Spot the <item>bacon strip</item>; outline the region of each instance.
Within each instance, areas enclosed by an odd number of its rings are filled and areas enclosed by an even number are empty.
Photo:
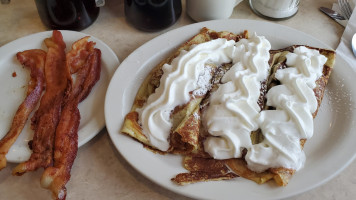
[[[26,172],[35,170],[41,167],[47,167],[52,165],[53,161],[53,148],[55,131],[60,118],[63,98],[65,98],[67,89],[70,88],[71,78],[69,71],[66,67],[65,59],[65,44],[62,35],[59,31],[54,30],[51,38],[45,39],[45,43],[48,48],[45,65],[46,91],[41,99],[39,108],[32,119],[32,123],[34,131],[34,136],[31,145],[33,153],[31,155],[30,159],[14,168],[13,175],[21,175]]]
[[[7,134],[0,141],[0,170],[6,167],[6,155],[11,147],[18,137],[23,129],[28,118],[30,114],[33,110],[40,99],[40,98],[45,86],[44,69],[44,65],[46,57],[46,52],[42,50],[37,49],[33,49],[17,53],[16,56],[19,62],[24,66],[30,69],[30,76],[31,78],[28,84],[27,95],[23,102],[19,107],[13,119],[11,127]]]
[[[79,103],[86,98],[95,84],[100,79],[101,63],[101,53],[99,49],[95,49],[91,48],[96,44],[91,42],[86,42],[88,38],[83,38],[75,43],[71,51],[67,55],[67,62],[70,66],[72,71],[77,71],[75,84],[64,106],[60,120],[60,121],[56,130],[55,141],[54,163],[53,167],[46,168],[41,178],[41,186],[50,189],[56,199],[66,199],[66,184],[70,178],[70,173],[78,148],[78,129],[80,121],[80,113],[77,107]]]
[[[67,66],[71,67],[70,68],[71,74],[73,74],[75,73],[85,65],[86,60],[91,52],[93,51],[95,44],[94,42],[88,42],[88,40],[90,36],[87,36],[79,40],[72,44],[72,49],[71,51],[67,53],[66,57],[67,61],[66,59]]]

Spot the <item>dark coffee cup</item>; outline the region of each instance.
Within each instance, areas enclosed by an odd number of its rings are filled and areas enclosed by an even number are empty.
[[[125,15],[128,22],[138,29],[145,31],[158,31],[168,27],[172,25],[177,21],[180,16],[182,12],[182,7],[181,0],[125,0]]]
[[[42,22],[46,26],[51,29],[64,30],[75,30],[79,31],[84,29],[91,25],[97,18],[99,14],[99,8],[96,3],[96,0],[35,0],[38,12]]]

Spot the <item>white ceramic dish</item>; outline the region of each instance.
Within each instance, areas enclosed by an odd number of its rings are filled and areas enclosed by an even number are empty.
[[[0,48],[0,95],[1,99],[0,108],[0,139],[4,136],[10,128],[13,117],[18,107],[22,102],[25,97],[27,89],[27,83],[30,79],[29,70],[23,68],[16,58],[16,53],[20,51],[38,48],[46,50],[43,40],[52,35],[52,31],[47,31],[34,34],[20,38],[5,45]],[[78,135],[78,145],[81,146],[92,138],[105,126],[104,113],[104,98],[107,87],[114,72],[119,64],[119,60],[113,51],[105,43],[94,37],[90,37],[90,40],[96,42],[96,47],[100,49],[102,53],[102,63],[101,78],[94,87],[90,95],[83,102],[79,104],[79,108],[81,115],[81,120]],[[29,158],[31,151],[28,147],[28,141],[32,139],[33,132],[30,128],[30,119],[29,119],[18,139],[10,149],[6,157],[9,162],[23,162]],[[61,31],[68,51],[74,41],[88,35],[80,32],[68,31]],[[17,73],[15,77],[11,76],[13,72]]]
[[[114,144],[123,157],[137,170],[149,179],[167,189],[186,196],[202,199],[277,199],[289,197],[306,191],[325,183],[345,168],[355,158],[356,150],[354,143],[356,139],[353,129],[355,125],[356,112],[355,107],[356,89],[353,82],[356,73],[342,58],[337,57],[336,64],[326,91],[324,99],[315,122],[315,129],[313,138],[307,141],[305,148],[307,159],[305,167],[296,173],[287,187],[277,187],[272,183],[260,185],[248,180],[241,178],[225,181],[215,181],[199,183],[183,186],[177,186],[170,179],[179,173],[185,172],[181,162],[181,157],[173,155],[158,155],[144,149],[142,145],[120,132],[124,117],[131,108],[133,100],[141,83],[151,69],[183,42],[195,35],[203,26],[219,31],[225,30],[235,32],[240,32],[247,28],[251,33],[256,31],[260,35],[264,35],[271,43],[273,49],[283,48],[293,44],[302,44],[329,49],[327,45],[304,33],[284,26],[260,21],[244,20],[223,20],[221,21],[210,21],[190,25],[166,33],[144,44],[124,60],[115,73],[109,86],[105,102],[105,115],[107,128]]]

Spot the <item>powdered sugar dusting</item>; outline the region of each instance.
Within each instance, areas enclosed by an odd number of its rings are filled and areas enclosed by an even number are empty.
[[[195,113],[194,111],[193,116],[195,119],[200,119],[200,115],[196,112]]]
[[[208,65],[207,64],[204,68],[204,70],[200,73],[196,84],[198,89],[194,90],[193,93],[194,96],[202,96],[206,94],[211,88],[212,86],[210,80],[211,82],[212,74],[212,68]]]
[[[346,88],[345,84],[344,83],[344,79],[339,79],[341,80],[334,81],[332,86],[329,87],[331,88],[326,88],[325,93],[325,97],[327,105],[328,105],[327,108],[329,108],[331,112],[338,113],[343,113],[345,117],[349,117],[349,113],[354,111],[356,109],[355,105],[355,101],[352,97],[351,92],[350,94],[350,89]]]

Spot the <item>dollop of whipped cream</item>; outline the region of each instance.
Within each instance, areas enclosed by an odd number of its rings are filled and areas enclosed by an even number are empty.
[[[327,60],[325,56],[321,55],[318,51],[301,46],[295,49],[293,53],[288,53],[286,62],[287,68],[278,70],[274,76],[282,83],[270,89],[267,94],[267,105],[275,107],[277,110],[265,110],[260,113],[259,120],[259,125],[263,134],[264,139],[261,143],[253,145],[248,151],[245,157],[249,169],[259,172],[275,167],[283,167],[298,170],[304,166],[305,160],[305,155],[300,144],[300,139],[308,139],[312,137],[314,128],[313,125],[313,118],[312,114],[316,111],[318,103],[313,90],[316,86],[316,80],[322,75],[323,67]]]
[[[260,108],[257,102],[260,95],[261,82],[267,79],[269,71],[269,66],[268,61],[270,57],[269,51],[272,47],[266,37],[254,35],[248,39],[243,39],[236,43],[233,53],[232,66],[222,78],[222,83],[218,89],[210,95],[210,103],[203,115],[203,124],[211,136],[206,139],[204,143],[204,150],[216,159],[224,159],[241,157],[241,150],[244,148],[250,148],[252,145],[250,137],[251,131],[258,130],[258,119]]]
[[[160,80],[160,86],[156,89],[154,93],[149,96],[146,103],[141,109],[137,109],[139,116],[139,122],[142,126],[143,132],[148,138],[151,145],[162,151],[167,151],[169,147],[169,143],[168,139],[171,131],[172,125],[170,116],[175,107],[188,103],[193,96],[202,96],[208,91],[210,82],[212,75],[211,71],[213,66],[231,62],[236,42],[233,40],[227,40],[221,38],[193,46],[189,51],[182,50],[179,55],[179,56],[172,60],[171,64],[165,64],[162,69],[163,70],[163,74]]]

